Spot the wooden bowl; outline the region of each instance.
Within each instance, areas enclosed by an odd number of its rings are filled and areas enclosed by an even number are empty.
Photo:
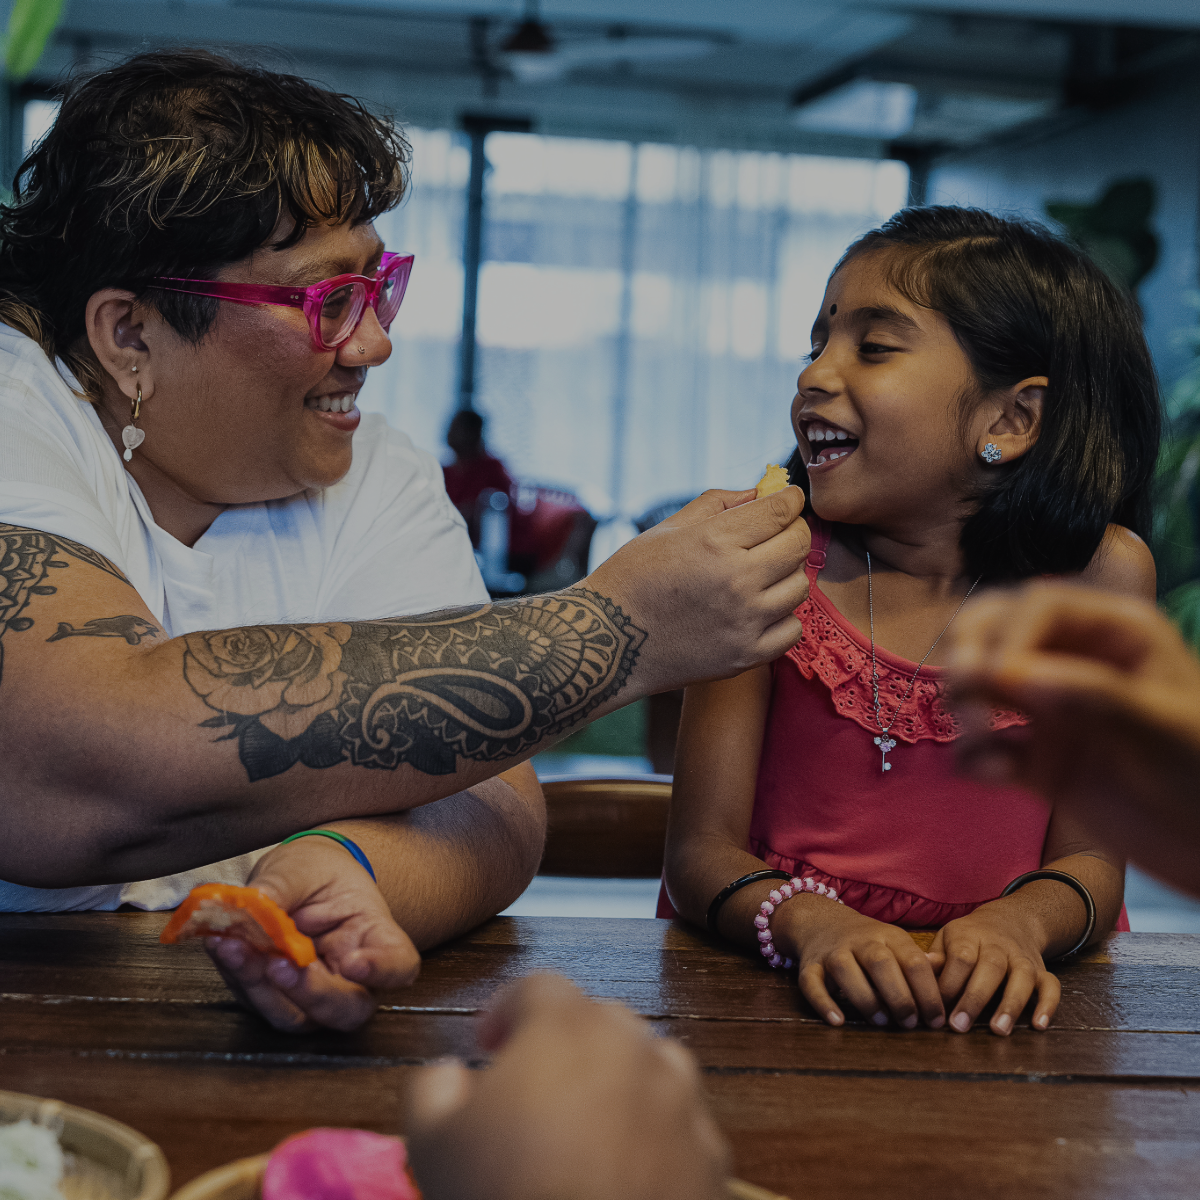
[[[164,1200],[169,1190],[169,1172],[165,1157],[157,1145],[130,1127],[97,1113],[53,1100],[0,1090],[0,1124],[9,1124],[26,1118],[55,1132],[67,1157],[67,1167],[61,1189],[67,1200]]]
[[[259,1200],[260,1183],[269,1155],[261,1155],[232,1162],[196,1178],[175,1193],[171,1200]],[[728,1185],[729,1200],[782,1200],[786,1199],[740,1180],[731,1179]]]
[[[237,1160],[198,1176],[175,1193],[171,1200],[258,1200],[261,1181],[269,1156],[265,1154]]]

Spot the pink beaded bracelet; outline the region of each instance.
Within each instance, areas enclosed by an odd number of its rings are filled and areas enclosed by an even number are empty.
[[[768,899],[761,904],[759,914],[754,920],[761,953],[771,967],[789,969],[795,965],[793,961],[780,955],[773,942],[769,924],[769,919],[779,905],[802,891],[824,896],[843,905],[835,890],[808,877],[802,879],[794,877],[779,888],[770,892]]]

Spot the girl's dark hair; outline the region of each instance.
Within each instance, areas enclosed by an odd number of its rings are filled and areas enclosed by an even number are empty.
[[[867,253],[885,251],[889,282],[907,299],[944,315],[971,363],[981,392],[1007,388],[1028,377],[1045,376],[1049,380],[1037,442],[1022,458],[989,471],[995,481],[981,495],[960,536],[968,572],[994,581],[1084,570],[1099,547],[1108,524],[1117,522],[1148,540],[1151,521],[1151,483],[1160,439],[1160,407],[1155,373],[1135,302],[1077,249],[1042,227],[968,207],[906,208],[850,246],[834,270]]]
[[[248,66],[199,50],[140,55],[70,86],[52,128],[18,168],[12,204],[0,207],[0,319],[36,339],[50,358],[63,358],[91,399],[98,398],[102,371],[83,341],[86,301],[101,287],[127,288],[155,307],[180,335],[198,343],[216,318],[217,300],[150,289],[153,276],[209,277],[267,243],[285,216],[295,223],[277,247],[293,246],[314,223],[370,220],[398,203],[406,187],[409,146],[389,121],[373,115],[356,100],[321,89],[301,79]]]

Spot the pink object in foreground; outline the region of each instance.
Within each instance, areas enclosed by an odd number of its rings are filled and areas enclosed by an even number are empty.
[[[271,1153],[262,1182],[262,1200],[421,1200],[421,1194],[408,1172],[406,1148],[400,1139],[357,1129],[317,1128],[286,1139]]]

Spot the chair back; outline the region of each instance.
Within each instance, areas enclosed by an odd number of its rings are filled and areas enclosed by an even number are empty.
[[[548,826],[546,846],[538,874],[608,878],[655,878],[662,874],[671,784],[671,776],[646,775],[620,778],[550,777],[541,780],[547,806]]]

